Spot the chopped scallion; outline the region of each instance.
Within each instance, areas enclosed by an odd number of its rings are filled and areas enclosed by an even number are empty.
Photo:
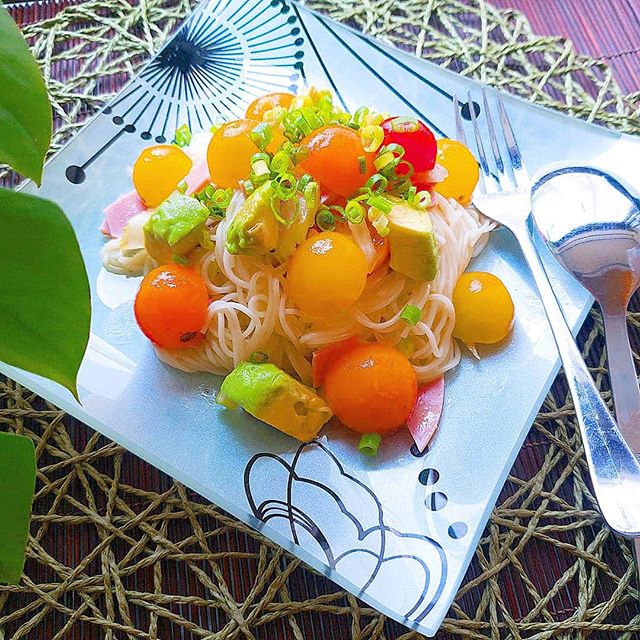
[[[348,221],[354,224],[360,224],[364,220],[365,214],[365,210],[363,206],[358,201],[354,199],[349,201],[346,206],[344,210],[344,215]]]
[[[277,174],[282,174],[286,173],[289,169],[291,164],[291,158],[289,154],[284,151],[278,151],[273,157],[270,163],[270,167],[271,171]]]
[[[263,364],[269,361],[269,357],[268,354],[262,351],[254,351],[249,357],[249,361],[253,364]]]
[[[275,193],[282,200],[289,200],[294,196],[298,186],[296,177],[289,173],[283,173],[276,177],[273,182]]]
[[[360,174],[365,174],[367,169],[367,166],[366,159],[363,155],[358,157],[359,166],[359,170]]]
[[[331,231],[335,229],[336,223],[336,219],[334,215],[325,207],[321,207],[318,212],[316,216],[316,223],[319,228],[323,231]]]
[[[250,138],[256,145],[260,151],[264,152],[266,148],[271,142],[273,138],[272,128],[269,123],[261,122],[250,132]]]
[[[181,181],[177,186],[177,191],[181,194],[185,194],[187,190],[188,186],[186,182],[185,181]]]
[[[422,316],[422,310],[418,307],[411,304],[406,304],[399,317],[412,326],[415,326],[421,320]]]
[[[186,124],[184,124],[176,130],[173,143],[179,147],[185,147],[189,145],[192,139],[192,135],[189,126]]]
[[[366,125],[360,129],[361,140],[363,147],[366,152],[376,152],[380,147],[384,139],[384,132],[381,126],[377,125]]]
[[[358,450],[365,455],[369,457],[374,457],[377,455],[382,439],[380,433],[365,433],[360,438],[358,446]]]
[[[388,215],[392,211],[393,205],[388,199],[381,195],[376,195],[371,196],[367,201],[367,204],[372,207],[379,210],[383,213]]]
[[[365,185],[364,189],[370,191],[373,193],[381,193],[385,191],[387,187],[388,183],[388,179],[380,173],[376,173],[368,179]]]

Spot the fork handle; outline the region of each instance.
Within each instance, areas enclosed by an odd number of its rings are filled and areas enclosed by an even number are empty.
[[[532,273],[554,336],[573,399],[586,457],[591,473],[595,493],[603,515],[610,527],[622,535],[634,537],[640,535],[640,465],[623,438],[596,387],[568,326],[526,225],[516,229],[512,229]]]

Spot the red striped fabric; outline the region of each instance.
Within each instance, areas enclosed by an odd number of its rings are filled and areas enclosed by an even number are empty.
[[[527,16],[534,31],[542,35],[563,35],[573,42],[577,50],[593,57],[607,61],[612,68],[618,82],[624,91],[629,93],[640,90],[640,0],[490,0],[493,5],[500,8],[510,8],[520,10]]]

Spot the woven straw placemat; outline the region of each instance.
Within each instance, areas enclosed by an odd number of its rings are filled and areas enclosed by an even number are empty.
[[[363,605],[260,536],[153,468],[11,381],[0,382],[0,427],[30,436],[36,445],[39,467],[25,574],[18,586],[0,587],[0,639],[218,639],[407,640],[420,637]],[[543,407],[502,492],[465,581],[438,637],[492,639],[594,638],[631,640],[640,637],[640,599],[630,543],[613,536],[601,519],[591,492],[572,406],[563,379],[559,378]],[[310,6],[423,57],[545,105],[638,134],[639,94],[623,96],[605,65],[577,54],[563,39],[533,36],[523,15],[497,10],[479,0],[339,0],[307,2]],[[56,1],[8,5],[24,30],[41,65],[50,90],[57,126],[53,149],[59,148],[134,72],[190,10],[190,0],[142,0],[134,5],[122,0]],[[583,351],[606,400],[610,401],[600,315],[594,310],[579,337]],[[634,346],[640,345],[640,314],[635,300],[629,315]],[[15,179],[5,171],[0,177],[9,185]]]

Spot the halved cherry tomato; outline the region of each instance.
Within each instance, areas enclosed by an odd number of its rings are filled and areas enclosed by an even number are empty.
[[[193,163],[190,157],[181,149],[175,145],[163,144],[144,148],[134,164],[132,177],[135,189],[143,202],[149,207],[155,207],[162,203],[177,187],[180,182],[185,178],[192,168]]]
[[[381,125],[384,132],[383,146],[393,143],[401,145],[405,151],[403,159],[411,164],[416,173],[432,170],[436,161],[437,147],[435,137],[429,128],[417,118],[397,116],[384,120]]]
[[[351,128],[341,125],[328,125],[313,132],[300,142],[300,153],[303,158],[298,165],[301,170],[311,175],[322,187],[324,193],[334,193],[347,198],[363,186],[375,171],[373,163],[376,154],[365,152],[359,134]]]
[[[134,305],[134,311],[137,322],[144,334],[154,343],[161,347],[171,349],[181,349],[193,347],[200,343],[204,337],[201,331],[206,323],[209,301],[207,289],[203,279],[195,270],[178,264],[162,265],[149,272],[143,280],[137,293]]]
[[[324,383],[327,371],[339,355],[353,347],[361,343],[360,339],[356,336],[347,339],[320,350],[314,352],[312,356],[312,383],[314,387],[321,387]]]
[[[286,92],[275,92],[260,97],[254,100],[248,107],[246,111],[246,118],[253,119],[261,121],[263,118],[266,112],[278,106],[289,108],[294,97],[293,94]]]
[[[417,381],[415,371],[407,358],[396,349],[390,346],[378,343],[364,343],[346,350],[337,357],[326,373],[324,388],[327,402],[341,423],[354,431],[361,433],[375,432],[380,433],[390,432],[400,427],[406,420],[415,403],[417,395]]]

